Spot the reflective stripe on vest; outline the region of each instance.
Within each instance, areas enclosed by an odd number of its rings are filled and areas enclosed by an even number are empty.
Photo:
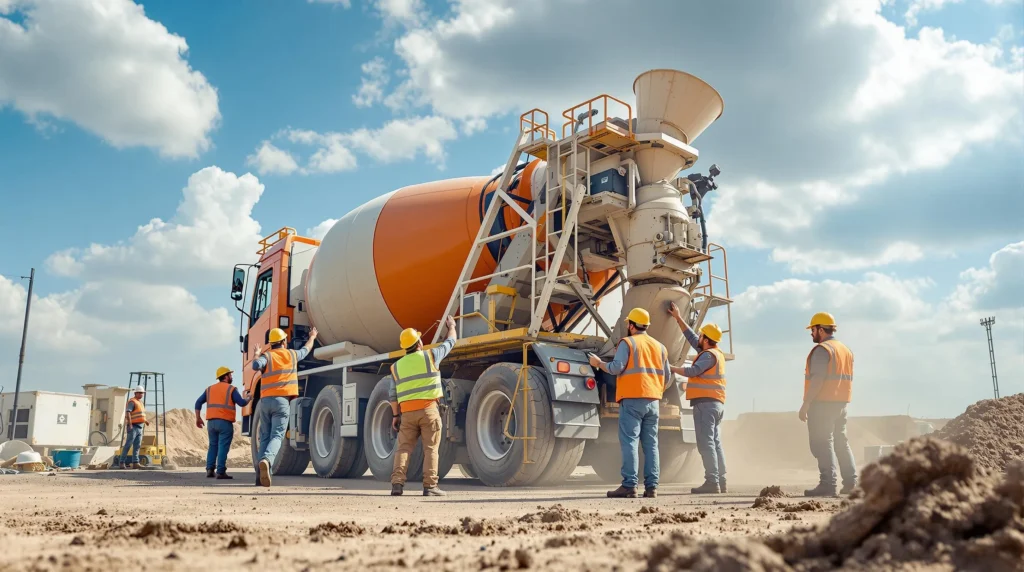
[[[391,368],[396,387],[397,399],[399,403],[411,400],[435,400],[443,397],[441,375],[433,361],[432,353],[428,350],[424,350],[407,355],[397,361]]]
[[[146,422],[146,417],[144,407],[141,401],[135,398],[130,398],[129,403],[134,403],[134,410],[130,412],[130,424],[133,425],[144,423]]]
[[[715,347],[700,353],[697,358],[706,353],[711,353],[716,359],[716,364],[700,375],[688,378],[686,387],[685,398],[689,400],[701,398],[712,398],[724,403],[726,399],[726,383],[724,354],[716,347]]]
[[[664,393],[666,376],[670,374],[664,370],[664,365],[667,360],[667,350],[661,343],[645,333],[623,338],[621,342],[626,343],[628,350],[628,356],[625,367],[618,375],[616,379],[616,402],[629,398],[661,399]]]
[[[804,398],[806,402],[810,386],[811,377],[810,370],[811,356],[816,348],[820,346],[828,352],[829,360],[823,384],[814,401],[850,402],[852,398],[853,364],[854,356],[846,345],[834,339],[830,339],[816,345],[808,355],[805,367]]]
[[[234,423],[236,419],[236,408],[233,398],[233,385],[226,382],[217,382],[206,389],[206,420],[219,419]]]
[[[261,397],[289,397],[298,396],[297,360],[295,351],[281,348],[268,351],[265,355],[268,361],[265,371],[262,375],[261,388]]]

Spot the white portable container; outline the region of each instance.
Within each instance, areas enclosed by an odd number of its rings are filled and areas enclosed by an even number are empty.
[[[14,440],[20,440],[35,448],[87,448],[93,397],[85,395],[39,391],[22,392],[19,394],[17,415],[14,415],[15,421]],[[3,427],[0,433],[0,442],[6,441],[14,403],[14,392],[0,394],[0,415],[2,415]]]

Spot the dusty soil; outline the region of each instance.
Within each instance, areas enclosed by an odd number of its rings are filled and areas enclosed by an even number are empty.
[[[1024,459],[1024,393],[996,399],[980,401],[968,407],[964,413],[952,420],[934,435],[964,446],[982,468],[1001,471],[1011,462]]]
[[[828,498],[825,510],[797,513],[799,520],[787,520],[788,513],[749,509],[761,487],[733,486],[727,495],[693,496],[687,490],[695,484],[661,486],[658,499],[606,499],[606,489],[588,469],[580,469],[566,486],[547,488],[498,489],[484,486],[453,471],[441,486],[450,493],[447,498],[423,498],[411,483],[403,497],[389,497],[389,485],[367,477],[351,480],[323,480],[311,474],[275,479],[272,489],[253,486],[252,472],[235,471],[235,481],[209,481],[200,468],[171,471],[83,471],[1,477],[0,570],[96,570],[124,566],[151,569],[227,569],[336,570],[360,568],[387,569],[430,566],[439,570],[566,569],[622,570],[643,570],[650,547],[674,533],[695,539],[762,537],[796,525],[823,524],[842,501]],[[800,486],[785,489],[795,495]]]
[[[174,409],[166,413],[166,439],[169,454],[177,465],[185,467],[205,467],[209,440],[207,430],[196,428],[194,410]],[[252,467],[252,458],[250,448],[250,439],[241,435],[241,424],[236,422],[234,426],[234,434],[227,462],[228,468],[242,469]],[[147,434],[152,434],[152,427],[147,428]]]

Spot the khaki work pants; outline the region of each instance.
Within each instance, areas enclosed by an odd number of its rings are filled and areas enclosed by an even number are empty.
[[[409,457],[415,447],[418,438],[422,435],[424,455],[423,464],[423,488],[437,487],[438,481],[439,447],[442,435],[442,421],[437,404],[433,403],[423,410],[402,413],[401,423],[398,435],[398,446],[394,458],[393,472],[391,479],[392,484],[405,484]]]

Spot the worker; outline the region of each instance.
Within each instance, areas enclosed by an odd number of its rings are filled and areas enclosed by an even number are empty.
[[[206,466],[208,478],[225,479],[234,479],[226,471],[226,462],[233,438],[237,406],[245,407],[248,403],[248,391],[241,395],[232,384],[234,371],[221,365],[216,372],[217,382],[208,387],[195,402],[196,427],[202,429],[204,424],[201,414],[201,407],[206,403],[206,419],[208,423],[208,436],[209,442]]]
[[[596,355],[590,353],[589,360],[592,366],[616,376],[616,401],[619,405],[618,433],[622,459],[621,475],[623,480],[618,489],[606,492],[609,498],[633,498],[637,497],[638,473],[638,437],[644,451],[644,498],[657,497],[660,467],[658,436],[660,413],[660,401],[667,386],[671,380],[670,366],[666,347],[646,333],[651,323],[649,312],[641,308],[633,308],[626,318],[627,336],[620,340],[612,361],[605,363]]]
[[[699,353],[689,367],[672,367],[672,372],[686,377],[685,396],[692,408],[697,445],[705,471],[704,484],[691,489],[691,494],[710,494],[727,492],[725,457],[721,437],[721,424],[723,420],[726,392],[725,358],[718,346],[722,339],[723,331],[714,323],[704,324],[699,331],[699,337],[684,320],[679,308],[675,303],[670,303],[669,312],[676,321],[690,345]]]
[[[279,450],[288,425],[289,409],[289,401],[299,395],[298,386],[298,365],[310,352],[318,333],[317,329],[312,327],[306,344],[297,351],[286,348],[287,335],[281,328],[273,328],[267,336],[271,345],[265,356],[261,344],[255,346],[255,358],[252,363],[253,370],[261,372],[259,417],[258,454],[254,460],[257,464],[256,486],[271,487],[271,468]]]
[[[442,380],[438,365],[453,349],[456,339],[456,325],[452,316],[446,317],[447,337],[440,346],[429,351],[424,351],[420,332],[413,328],[407,328],[400,333],[400,344],[407,354],[394,363],[391,368],[392,380],[389,389],[389,400],[393,415],[392,428],[398,432],[398,441],[393,466],[391,495],[398,496],[403,494],[409,459],[418,439],[422,437],[424,454],[423,463],[423,496],[447,496],[438,486],[439,447],[442,436],[442,420],[438,405],[443,397]]]
[[[847,407],[852,397],[854,357],[850,349],[834,337],[837,327],[834,317],[825,311],[813,315],[809,327],[814,344],[806,360],[803,403],[799,413],[800,420],[807,423],[811,453],[817,460],[819,471],[819,484],[813,489],[805,490],[805,496],[836,496],[836,473],[833,456],[837,456],[843,483],[840,494],[848,494],[856,488],[857,478],[854,457],[846,432],[847,418]]]
[[[147,421],[143,400],[146,389],[142,386],[137,386],[134,391],[134,396],[128,400],[125,413],[125,428],[126,434],[120,462],[120,468],[127,468],[128,451],[132,449],[132,469],[140,469],[139,458],[141,448],[144,426],[149,426],[151,422]]]

